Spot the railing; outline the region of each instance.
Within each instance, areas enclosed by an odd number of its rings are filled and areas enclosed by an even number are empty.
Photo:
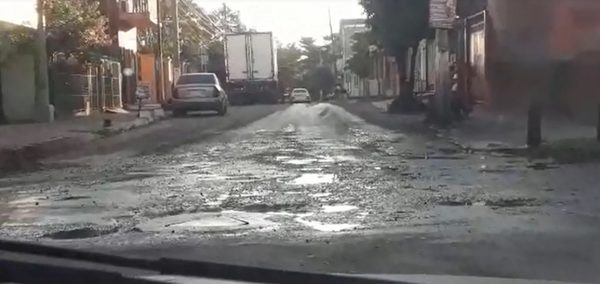
[[[129,13],[140,14],[149,13],[149,9],[148,0],[121,0],[120,5],[120,9],[122,13]]]

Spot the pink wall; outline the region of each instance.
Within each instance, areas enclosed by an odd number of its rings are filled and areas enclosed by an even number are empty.
[[[549,104],[569,113],[578,115],[582,112],[588,112],[587,108],[595,103],[600,96],[600,1],[590,0],[488,0],[488,25],[486,39],[486,75],[491,87],[490,91],[493,102],[499,107],[519,109],[526,108],[531,95],[537,93],[554,94],[554,101]],[[558,64],[563,64],[562,72],[557,71]]]

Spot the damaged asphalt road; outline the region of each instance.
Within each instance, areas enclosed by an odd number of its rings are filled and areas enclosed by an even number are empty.
[[[596,189],[600,181],[596,165],[565,165],[541,168],[530,166],[541,162],[497,153],[472,153],[438,137],[423,125],[404,127],[406,117],[381,114],[368,103],[348,103],[342,106],[323,103],[314,105],[236,107],[227,117],[194,116],[169,120],[84,147],[81,151],[46,161],[42,170],[0,178],[0,234],[2,238],[43,241],[47,243],[146,256],[161,255],[311,271],[377,273],[436,273],[588,281],[598,278],[597,268],[600,263],[600,193]]]

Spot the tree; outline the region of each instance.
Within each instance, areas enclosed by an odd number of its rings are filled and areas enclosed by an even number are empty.
[[[412,93],[414,85],[414,71],[416,52],[412,52],[410,62],[407,62],[407,54],[410,49],[416,50],[421,39],[428,37],[430,30],[428,21],[429,9],[429,1],[419,0],[361,0],[360,2],[367,14],[367,23],[370,27],[373,35],[383,46],[386,50],[395,56],[398,63],[399,72],[403,75],[405,83],[402,88],[398,102],[400,108],[405,110],[412,109],[416,106]],[[405,74],[407,63],[411,68],[409,74]]]
[[[230,7],[223,3],[222,7],[212,12],[211,15],[216,20],[216,24],[220,29],[220,35],[221,39],[225,34],[243,32],[247,30],[246,26],[242,23],[239,11],[232,10]]]
[[[207,52],[209,61],[208,62],[207,71],[214,73],[218,76],[221,82],[225,82],[226,78],[226,73],[225,58],[223,42],[221,41],[214,41],[209,44]]]
[[[45,0],[46,23],[46,27],[48,34],[47,47],[49,54],[62,53],[68,56],[72,55],[81,60],[87,59],[93,52],[104,53],[106,52],[111,43],[111,39],[107,31],[108,27],[108,18],[101,13],[100,6],[100,0]]]
[[[357,75],[361,78],[368,78],[370,71],[370,55],[369,48],[374,42],[371,32],[364,32],[362,33],[357,33],[352,36],[354,42],[351,47],[354,54],[347,62],[347,68]]]
[[[289,44],[285,46],[278,46],[277,52],[278,72],[279,82],[281,89],[292,88],[298,85],[300,81],[299,70],[299,61],[302,55],[302,51],[294,44]]]
[[[335,57],[330,50],[331,46],[327,45],[321,46],[317,45],[315,39],[308,37],[303,37],[300,41],[301,56],[299,62],[299,68],[298,73],[301,78],[300,80],[300,84],[308,88],[312,93],[329,92],[333,87],[335,83],[335,76],[331,70],[330,66],[335,62]]]

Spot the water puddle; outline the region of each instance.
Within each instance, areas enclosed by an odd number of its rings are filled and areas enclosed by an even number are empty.
[[[313,185],[327,183],[333,183],[335,179],[335,175],[333,174],[325,174],[309,173],[305,173],[300,176],[292,181],[291,183],[297,185]]]
[[[317,221],[304,220],[302,217],[297,217],[295,221],[313,229],[318,231],[325,232],[338,232],[343,231],[352,230],[358,227],[360,225],[356,224],[330,224]]]
[[[245,229],[255,229],[275,226],[276,224],[265,219],[269,217],[267,214],[236,211],[224,211],[219,213],[205,213],[183,214],[154,219],[148,221],[137,226],[140,231],[153,232],[169,232],[173,233],[180,232],[192,232],[190,231],[201,232],[230,231]]]
[[[229,227],[249,225],[247,221],[232,218],[220,216],[215,216],[210,218],[204,218],[201,220],[193,220],[185,222],[173,224],[167,224],[166,227],[177,228],[193,229],[194,230],[208,228],[218,228]]]
[[[358,207],[356,206],[343,204],[340,204],[336,205],[326,205],[322,207],[324,213],[337,213],[350,211],[358,209]]]
[[[310,194],[310,197],[317,198],[327,197],[331,195],[331,193],[327,192],[323,193],[320,193]]]
[[[284,164],[297,165],[308,165],[319,161],[316,159],[291,159],[293,160],[288,160],[284,162]]]

